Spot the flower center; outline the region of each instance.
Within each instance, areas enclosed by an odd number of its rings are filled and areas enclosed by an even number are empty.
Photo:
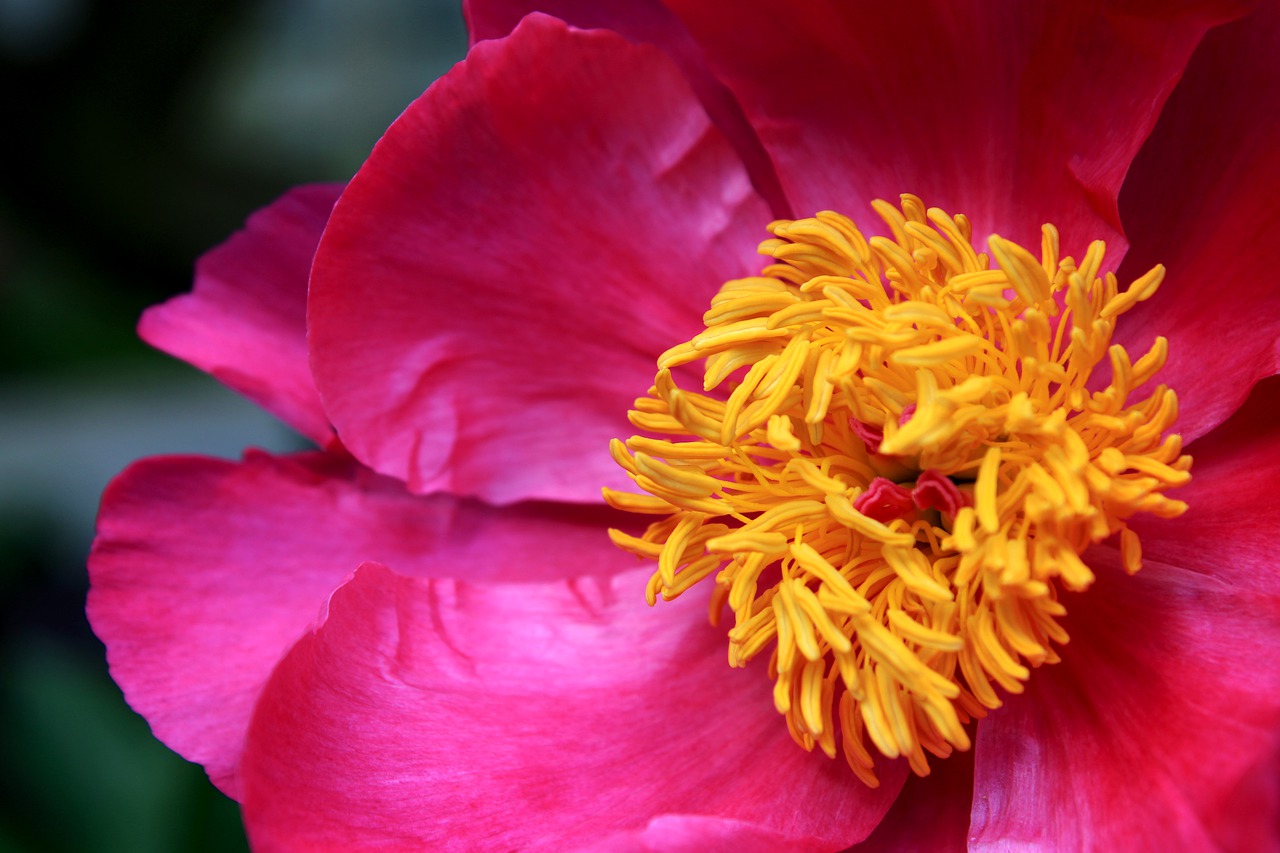
[[[661,355],[654,385],[629,414],[640,435],[611,444],[612,455],[647,495],[605,491],[616,508],[663,516],[638,537],[611,530],[615,544],[658,563],[646,597],[670,600],[714,573],[713,624],[726,604],[736,619],[728,635],[730,664],[740,666],[770,647],[775,704],[797,743],[836,756],[837,740],[852,770],[869,785],[878,784],[869,744],[887,757],[905,756],[916,774],[928,774],[927,752],[940,758],[971,746],[965,724],[1002,704],[995,687],[1019,694],[1032,666],[1058,661],[1052,646],[1066,642],[1058,589],[1085,590],[1095,577],[1079,556],[1089,545],[1117,534],[1126,570],[1140,569],[1140,542],[1125,520],[1140,512],[1177,517],[1187,506],[1162,494],[1191,478],[1178,434],[1165,435],[1177,415],[1176,395],[1163,384],[1129,403],[1167,359],[1164,337],[1136,362],[1111,339],[1116,318],[1155,292],[1165,271],[1157,266],[1121,292],[1112,273],[1101,274],[1105,244],[1091,243],[1081,263],[1060,256],[1057,230],[1044,225],[1040,258],[996,235],[988,240],[990,256],[973,248],[970,224],[904,194],[900,210],[880,200],[873,204],[893,237],[865,237],[847,217],[828,211],[804,220],[774,222],[760,252],[775,259],[759,276],[730,281],[713,298],[703,332]],[[681,388],[676,378],[696,362],[702,364],[702,390]],[[1091,391],[1088,382],[1104,357],[1110,361],[1110,384]]]

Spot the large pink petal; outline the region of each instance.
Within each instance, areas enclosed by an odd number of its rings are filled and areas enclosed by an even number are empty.
[[[448,498],[423,499],[407,496],[399,486],[336,457],[314,454],[278,458],[254,452],[242,464],[197,457],[151,459],[136,464],[115,480],[105,493],[89,564],[91,584],[87,613],[96,632],[106,644],[112,673],[132,706],[149,719],[156,735],[185,757],[204,764],[216,785],[235,796],[233,772],[253,704],[273,665],[316,617],[328,594],[364,559],[380,559],[404,572],[427,576],[543,578],[605,570],[594,562],[605,524],[617,521],[606,511],[522,505],[497,515],[476,504]]]
[[[1280,465],[1280,430],[1275,383],[1268,383],[1228,426],[1222,440],[1197,443],[1196,480],[1184,492],[1193,509],[1176,524],[1143,525],[1145,565],[1135,578],[1125,577],[1113,548],[1095,548],[1087,556],[1100,578],[1086,594],[1068,597],[1065,625],[1072,637],[1060,664],[1034,672],[1025,695],[1014,698],[979,724],[973,826],[977,839],[999,849],[1013,842],[1044,844],[1059,849],[1125,849],[1137,840],[1144,849],[1193,850],[1208,849],[1273,850],[1280,846],[1280,811],[1275,774],[1280,750],[1280,570],[1274,558],[1274,543],[1280,535],[1280,504],[1274,480]]]
[[[759,270],[755,250],[768,216],[733,154],[675,68],[659,51],[602,31],[577,32],[546,16],[530,16],[508,38],[477,44],[464,62],[430,88],[389,130],[339,202],[318,251],[311,286],[312,365],[329,413],[347,447],[371,467],[407,481],[412,491],[448,490],[501,502],[531,497],[598,502],[600,485],[626,483],[606,451],[609,438],[631,432],[624,418],[630,402],[652,384],[656,355],[695,332],[710,297],[724,280]]]
[[[246,824],[255,847],[263,850],[372,848],[378,845],[437,850],[665,849],[730,849],[740,841],[748,851],[773,841],[777,850],[831,850],[865,837],[888,807],[902,782],[902,764],[886,766],[880,789],[867,789],[841,763],[796,748],[774,709],[763,669],[734,670],[725,665],[723,633],[706,626],[704,604],[693,595],[649,609],[641,593],[648,571],[526,587],[409,579],[369,563],[331,598],[325,622],[301,640],[278,666],[255,712],[241,769]]]
[[[1244,399],[1255,381],[1280,371],[1280,292],[1273,272],[1280,223],[1280,93],[1280,4],[1266,1],[1255,15],[1211,32],[1194,55],[1183,78],[1125,182],[1120,208],[1134,248],[1122,271],[1134,277],[1160,261],[1168,267],[1168,277],[1155,298],[1139,306],[1120,327],[1121,340],[1143,352],[1157,334],[1170,339],[1170,361],[1159,378],[1177,390],[1181,404],[1180,429],[1188,439],[1202,434],[1227,417]]]
[[[137,331],[146,342],[203,370],[259,404],[322,446],[336,445],[336,439],[321,406],[309,368],[306,345],[306,303],[308,278],[316,246],[342,188],[341,184],[300,186],[252,216],[241,230],[197,262],[194,290],[144,312]]]
[[[1030,3],[878,0],[871,2],[776,3],[763,0],[665,0],[707,51],[713,69],[738,97],[774,162],[791,205],[800,216],[828,208],[845,212],[873,229],[879,221],[867,206],[876,197],[894,201],[902,191],[918,194],[929,204],[971,216],[978,238],[993,232],[1038,248],[1040,224],[1050,220],[1060,227],[1064,248],[1077,256],[1091,238],[1108,239],[1117,261],[1124,249],[1115,201],[1122,177],[1205,28],[1226,14],[1217,4],[1112,2]]]
[[[463,6],[472,42],[507,36],[524,16],[532,12],[545,12],[580,28],[603,28],[615,31],[636,43],[656,45],[669,55],[684,75],[716,126],[726,137],[744,163],[756,189],[769,203],[776,216],[788,216],[789,212],[773,166],[760,141],[733,95],[712,73],[701,49],[671,12],[658,0],[629,0],[625,3],[603,3],[597,0],[464,0]]]

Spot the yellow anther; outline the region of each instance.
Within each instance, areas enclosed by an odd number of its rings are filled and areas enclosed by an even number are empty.
[[[915,367],[935,367],[945,365],[967,356],[974,355],[982,350],[984,341],[979,337],[962,333],[934,342],[918,346],[897,349],[891,356],[892,364]]]

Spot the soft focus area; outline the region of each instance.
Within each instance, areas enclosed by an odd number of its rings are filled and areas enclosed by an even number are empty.
[[[128,708],[103,663],[104,651],[84,620],[85,567],[98,497],[111,477],[139,457],[167,453],[237,457],[245,445],[283,451],[303,443],[268,415],[196,371],[148,348],[136,338],[133,327],[142,309],[188,289],[194,258],[232,233],[250,213],[298,182],[347,179],[402,108],[464,53],[466,35],[454,0],[280,0],[105,3],[88,0],[0,0],[0,95],[8,156],[0,177],[0,730],[0,851],[222,851],[246,848],[237,808],[205,781],[203,770],[182,760],[151,737],[145,722]]]

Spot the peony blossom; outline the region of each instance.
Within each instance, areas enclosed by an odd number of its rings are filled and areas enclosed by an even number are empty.
[[[239,802],[255,849],[609,850],[1074,849],[1268,850],[1280,848],[1280,574],[1269,546],[1279,532],[1280,326],[1270,254],[1280,220],[1280,7],[1226,2],[901,3],[518,3],[472,0],[470,55],[404,111],[347,186],[308,186],[286,194],[197,264],[194,290],[144,314],[140,336],[252,398],[315,442],[317,450],[281,456],[251,450],[238,462],[196,457],[149,458],[129,467],[106,490],[90,562],[89,617],[127,700],[162,739]],[[694,532],[708,505],[654,532],[645,525],[680,502],[675,479],[642,495],[644,457],[673,427],[674,387],[700,389],[691,342],[704,341],[721,288],[754,276],[808,238],[790,224],[833,210],[871,239],[893,237],[883,198],[925,217],[907,192],[949,213],[993,266],[1048,283],[1070,256],[1060,287],[968,280],[1008,323],[1083,311],[1069,272],[1090,263],[1109,300],[1139,281],[1106,337],[1133,358],[1078,376],[1077,403],[1163,360],[1130,402],[1171,400],[1143,445],[1168,484],[1063,537],[1075,546],[1038,605],[1060,629],[973,708],[955,698],[979,676],[921,675],[919,712],[939,724],[929,757],[906,741],[820,725],[821,710],[781,714],[805,677],[778,628],[758,655],[727,644],[732,577],[679,580],[730,528]],[[864,458],[911,460],[912,475],[876,467],[836,514],[904,549],[889,561],[924,559],[901,528],[918,515],[940,529],[1000,530],[992,502],[1009,493],[1004,456],[960,476],[945,420],[923,395],[894,393],[822,424]],[[752,531],[768,533],[772,572],[792,559],[838,586],[807,534],[757,523],[768,511],[743,504],[734,554]],[[775,420],[778,406],[742,429],[764,435],[750,455],[813,444],[803,417]],[[900,363],[928,371],[987,346],[967,341],[941,353],[912,338]],[[728,406],[749,364],[719,362],[728,384],[689,405]],[[1137,454],[1120,409],[1089,426]],[[644,399],[665,401],[629,446],[628,410]],[[905,564],[890,567],[924,598],[952,594]],[[698,546],[654,563],[682,519]],[[1075,381],[1046,367],[1046,399]],[[1040,430],[1048,412],[1002,422]],[[1085,462],[1128,471],[1101,449]],[[902,259],[900,270],[938,260],[927,252]],[[780,383],[779,401],[812,376]],[[989,552],[966,571],[990,570]]]

